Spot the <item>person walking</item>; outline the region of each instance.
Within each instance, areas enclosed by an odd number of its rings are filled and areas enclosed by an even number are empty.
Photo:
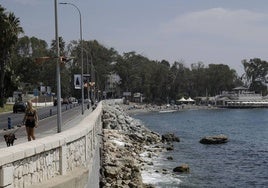
[[[25,124],[27,135],[28,141],[35,140],[34,129],[35,128],[38,126],[38,117],[37,110],[33,108],[32,103],[31,101],[27,101],[27,107],[25,113],[25,115],[23,121],[24,126]]]

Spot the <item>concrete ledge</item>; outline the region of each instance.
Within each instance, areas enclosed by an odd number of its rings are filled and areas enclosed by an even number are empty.
[[[3,150],[5,151],[1,151],[0,158],[0,166],[1,166],[10,162],[10,161],[14,161],[13,160],[14,151],[13,153],[12,150],[5,150],[7,151]]]
[[[69,172],[65,175],[56,177],[49,180],[45,182],[38,184],[33,185],[28,188],[37,188],[35,187],[42,188],[69,188],[84,187],[87,183],[88,178],[88,174],[89,170],[85,168],[77,168]]]

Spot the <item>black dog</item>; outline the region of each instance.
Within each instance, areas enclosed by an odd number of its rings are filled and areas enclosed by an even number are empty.
[[[7,147],[12,146],[13,146],[14,142],[14,140],[18,139],[16,138],[14,133],[10,133],[5,135],[4,134],[4,138],[6,142],[7,146]]]

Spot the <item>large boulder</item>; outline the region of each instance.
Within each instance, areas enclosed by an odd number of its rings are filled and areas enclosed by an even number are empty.
[[[225,135],[220,134],[222,135],[207,136],[202,138],[199,142],[202,144],[220,144],[227,143],[228,141],[228,137]]]
[[[180,141],[179,137],[175,136],[174,133],[165,133],[167,134],[163,134],[162,137],[162,142],[180,142]]]
[[[178,166],[173,169],[173,172],[185,173],[189,173],[190,171],[189,165],[187,164],[183,164],[179,166]]]

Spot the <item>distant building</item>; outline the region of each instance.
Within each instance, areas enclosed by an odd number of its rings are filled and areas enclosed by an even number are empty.
[[[230,91],[225,91],[220,95],[215,96],[215,104],[218,106],[232,108],[245,108],[264,107],[268,107],[268,100],[267,96],[265,97],[264,97],[260,94],[258,94],[253,91],[249,91],[248,88],[242,87],[237,87]]]
[[[143,95],[140,93],[134,93],[133,96],[133,102],[140,103],[144,102],[143,101]]]

